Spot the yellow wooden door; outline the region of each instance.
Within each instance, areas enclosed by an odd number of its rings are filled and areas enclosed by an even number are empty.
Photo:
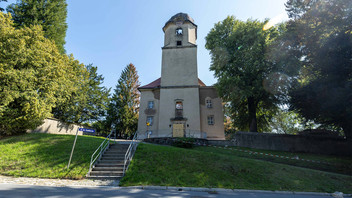
[[[173,137],[184,137],[184,124],[173,124]]]

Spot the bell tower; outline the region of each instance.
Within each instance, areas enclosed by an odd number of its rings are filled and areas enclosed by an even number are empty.
[[[164,45],[162,48],[162,66],[160,88],[160,106],[158,126],[160,134],[170,135],[171,132],[172,137],[181,137],[186,136],[186,131],[191,132],[201,132],[200,123],[199,87],[197,68],[197,47],[196,43],[197,35],[197,26],[189,15],[184,13],[178,13],[170,18],[165,24],[162,29],[164,33]]]
[[[141,93],[138,124],[139,138],[156,137],[185,137],[204,138],[218,140],[225,140],[224,132],[222,102],[213,86],[207,86],[198,78],[197,69],[197,47],[196,43],[197,37],[197,26],[189,15],[185,13],[178,13],[170,18],[165,24],[162,29],[164,33],[164,43],[162,47],[162,54],[161,77],[148,84],[137,88]]]
[[[169,86],[198,85],[197,62],[197,47],[196,43],[197,35],[197,26],[192,18],[188,15],[184,13],[178,13],[172,17],[166,22],[164,27],[162,28],[164,32],[164,45],[162,48],[162,71],[161,86]]]

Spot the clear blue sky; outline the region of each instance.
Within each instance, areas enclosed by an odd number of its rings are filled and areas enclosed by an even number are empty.
[[[132,63],[136,66],[142,86],[160,77],[161,69],[161,48],[163,45],[163,33],[162,28],[166,22],[174,15],[180,12],[186,13],[190,15],[198,26],[198,37],[197,41],[198,49],[198,74],[200,79],[207,85],[213,85],[216,81],[211,71],[209,71],[210,61],[209,51],[205,49],[205,38],[208,33],[215,23],[224,20],[227,16],[232,15],[241,20],[246,20],[249,18],[262,20],[284,14],[286,17],[284,3],[288,0],[179,0],[175,1],[167,0],[105,0],[101,1],[91,0],[67,0],[68,8],[68,19],[67,17],[68,29],[66,35],[66,43],[65,47],[68,54],[73,54],[76,59],[85,64],[92,64],[98,67],[98,73],[104,76],[104,86],[114,88],[122,70],[127,64]],[[13,0],[9,0],[8,3],[1,2],[0,7],[5,7],[7,4],[16,2]]]

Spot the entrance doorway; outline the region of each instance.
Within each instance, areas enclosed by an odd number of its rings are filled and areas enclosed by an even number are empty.
[[[184,137],[185,128],[184,124],[173,124],[173,137]]]

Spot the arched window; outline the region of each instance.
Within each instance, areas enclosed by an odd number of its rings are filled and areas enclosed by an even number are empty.
[[[182,28],[177,28],[176,31],[176,35],[179,36],[183,35],[183,31]]]
[[[183,116],[183,102],[181,101],[176,101],[175,106],[175,117],[178,118],[182,118]]]

